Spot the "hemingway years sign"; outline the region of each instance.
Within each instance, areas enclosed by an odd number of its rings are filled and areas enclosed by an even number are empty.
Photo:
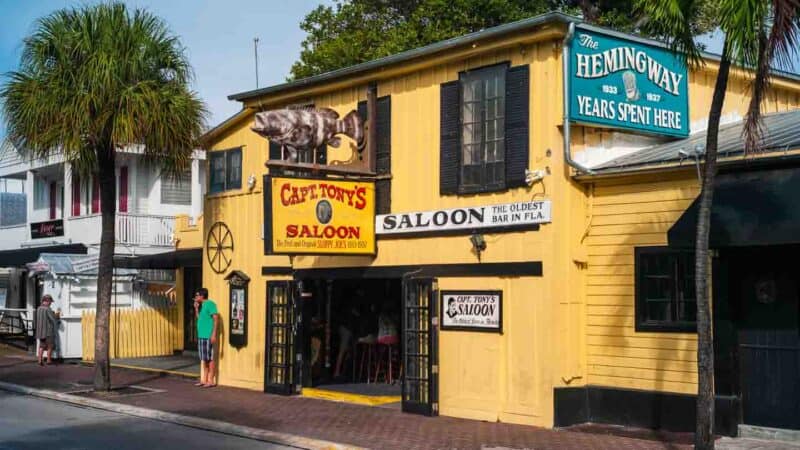
[[[572,41],[570,51],[570,121],[627,129],[642,132],[684,137],[689,135],[688,94],[688,79],[686,65],[667,49],[618,38],[585,29],[578,28]]]
[[[493,332],[502,333],[502,291],[442,291],[440,308],[442,320],[441,325],[441,330],[463,330]]]
[[[336,254],[369,255],[376,253],[374,221],[375,207],[375,194],[374,183],[320,179],[308,179],[281,177],[265,177],[265,211],[267,216],[265,222],[265,244],[267,253],[278,254]]]
[[[513,228],[551,222],[551,202],[547,200],[542,200],[472,207],[378,215],[375,220],[376,234],[383,235],[460,230],[469,230],[485,228]]]

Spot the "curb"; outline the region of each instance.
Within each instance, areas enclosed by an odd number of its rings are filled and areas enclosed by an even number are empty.
[[[231,435],[308,450],[342,450],[346,449],[361,450],[358,447],[284,433],[276,432],[219,421],[161,411],[82,397],[49,390],[37,389],[15,384],[0,381],[0,389],[16,393],[114,412],[127,415],[164,422]]]

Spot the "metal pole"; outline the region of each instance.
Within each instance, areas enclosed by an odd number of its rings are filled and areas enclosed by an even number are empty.
[[[259,39],[260,38],[256,37],[253,39],[254,43],[255,65],[256,90],[257,89],[259,88],[259,75],[258,54],[258,45]]]

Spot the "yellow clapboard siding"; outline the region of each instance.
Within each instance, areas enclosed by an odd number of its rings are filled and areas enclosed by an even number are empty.
[[[633,264],[602,265],[592,263],[592,259],[590,258],[587,274],[590,276],[609,275],[615,276],[626,275],[632,276],[635,272],[635,268]]]
[[[652,357],[648,358],[638,357],[626,357],[603,355],[589,355],[586,362],[591,366],[610,366],[622,368],[644,369],[657,371],[664,370],[676,372],[683,372],[689,374],[697,374],[697,363],[690,361],[681,361],[669,359],[660,359]]]
[[[590,254],[588,260],[590,270],[594,267],[612,266],[621,265],[627,265],[633,267],[634,261],[634,255],[632,250],[624,253],[619,253],[607,255],[598,255]]]
[[[624,214],[657,213],[667,211],[685,211],[695,199],[684,199],[682,200],[656,200],[644,202],[632,203],[622,203],[602,204],[600,205],[594,204],[593,209],[594,216],[600,216]]]
[[[697,343],[696,339],[667,339],[657,336],[617,336],[595,335],[588,334],[587,337],[587,344],[591,345],[638,348],[657,350],[667,350],[696,351],[697,347]]]
[[[586,240],[587,244],[593,246],[634,246],[657,245],[666,245],[667,239],[666,232],[661,232],[657,233],[645,233],[633,235],[590,236]]]
[[[590,306],[623,306],[633,308],[635,301],[633,294],[629,295],[588,295],[587,297],[586,304]]]
[[[597,197],[615,196],[648,192],[662,192],[676,189],[687,190],[692,190],[698,195],[700,190],[696,179],[676,178],[664,181],[656,181],[645,183],[629,183],[602,185],[596,186],[594,193]]]
[[[594,385],[633,389],[651,390],[690,394],[696,394],[697,390],[696,382],[675,382],[660,380],[644,380],[627,377],[617,377],[594,374],[590,374],[587,378],[588,383]]]
[[[664,222],[660,223],[648,223],[630,224],[608,225],[592,225],[589,236],[609,236],[618,235],[627,236],[639,234],[658,233],[666,233],[673,224],[673,222]]]
[[[595,196],[594,203],[596,207],[612,205],[620,205],[653,202],[676,201],[693,201],[697,196],[697,191],[693,189],[679,188],[680,187],[650,192],[635,192],[627,194],[623,194],[606,196]]]
[[[680,209],[681,210],[650,212],[643,212],[631,214],[610,214],[600,215],[596,214],[592,216],[591,223],[592,227],[611,225],[638,224],[659,224],[666,223],[673,224],[686,210]]]
[[[634,317],[632,315],[626,316],[598,315],[587,315],[586,324],[590,326],[626,327],[632,329],[635,325]]]
[[[645,358],[668,359],[696,363],[697,359],[697,354],[695,350],[656,349],[622,346],[587,345],[587,355],[592,356],[610,356],[634,358]]]
[[[617,286],[600,285],[598,286],[588,286],[586,291],[588,296],[615,296],[617,295],[632,296],[636,293],[633,285]]]
[[[634,275],[587,275],[587,286],[634,286]]]
[[[634,306],[632,302],[630,304],[618,305],[601,305],[587,304],[586,309],[588,316],[634,316]]]
[[[640,368],[622,367],[610,365],[592,364],[587,364],[587,368],[590,375],[612,376],[617,377],[623,377],[646,380],[663,381],[690,383],[696,383],[696,373],[669,370],[665,369],[646,369]]]
[[[696,335],[681,333],[662,333],[640,332],[635,331],[634,326],[591,325],[587,325],[587,334],[591,335],[600,336],[631,337],[658,337],[664,339],[673,339],[677,340],[688,339],[696,340]]]

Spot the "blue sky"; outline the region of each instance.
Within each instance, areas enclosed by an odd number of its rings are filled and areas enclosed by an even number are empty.
[[[239,0],[212,1],[192,0],[131,0],[124,2],[133,7],[144,7],[163,18],[188,49],[188,54],[196,75],[195,88],[207,103],[211,113],[209,125],[215,125],[240,109],[240,103],[227,101],[227,95],[255,88],[253,37],[259,37],[259,78],[261,87],[283,82],[300,51],[300,45],[305,35],[298,25],[304,16],[320,3],[331,3],[330,0]],[[22,39],[33,29],[35,20],[57,9],[84,4],[85,2],[66,0],[0,0],[0,15],[3,19],[0,28],[0,74],[17,69],[20,55]],[[0,139],[5,134],[0,124]]]

